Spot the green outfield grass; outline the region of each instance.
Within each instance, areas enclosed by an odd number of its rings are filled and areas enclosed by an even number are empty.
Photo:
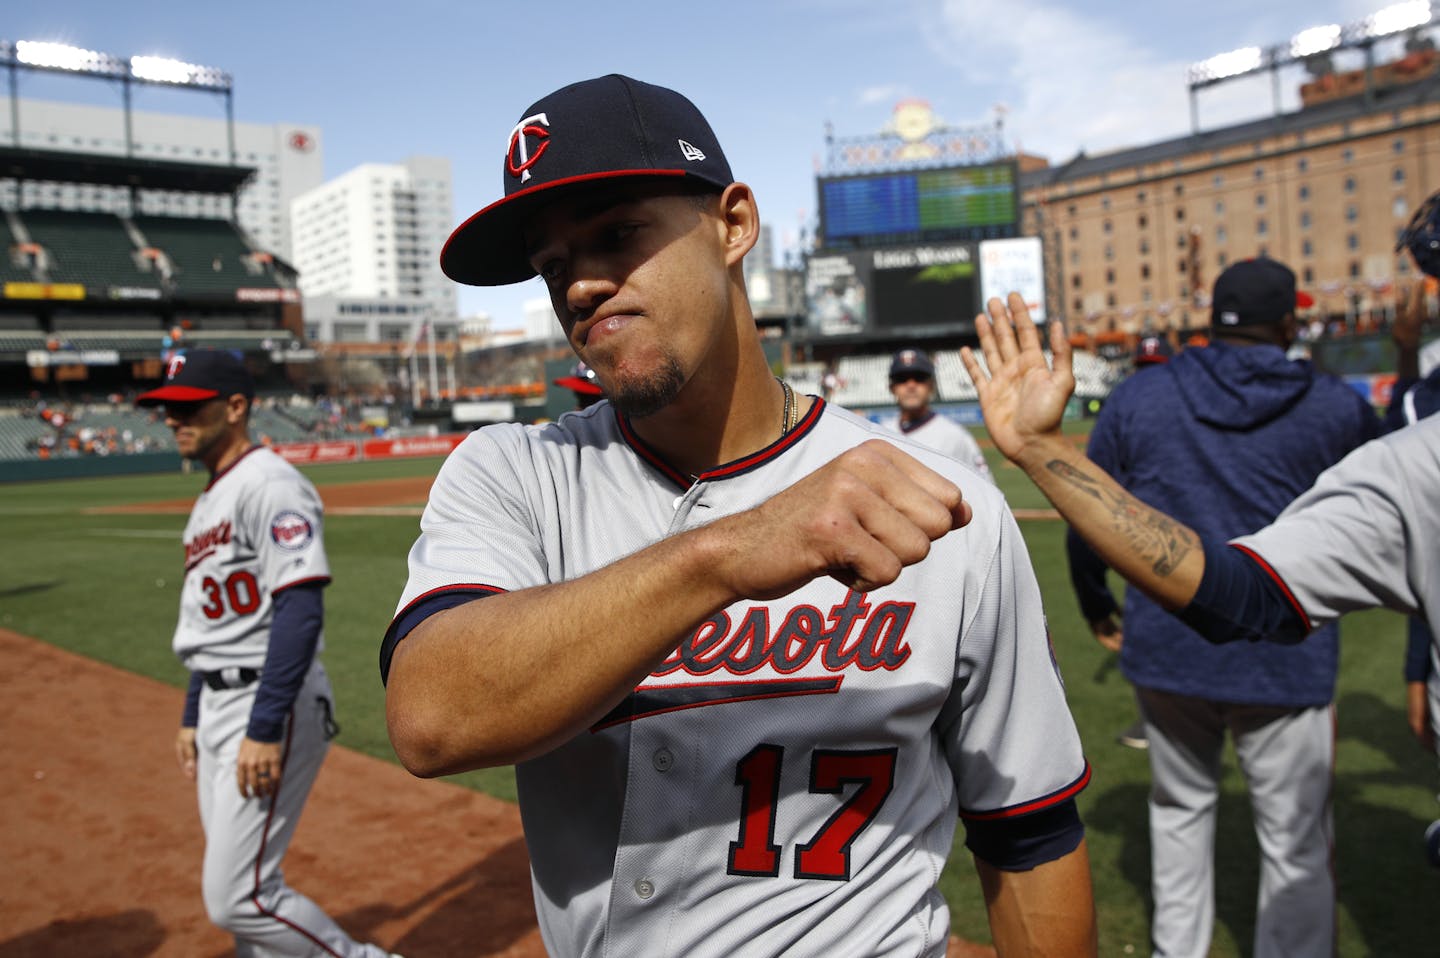
[[[0,486],[0,522],[5,530],[0,559],[0,625],[177,686],[185,679],[168,646],[176,609],[182,516],[86,514],[87,507],[192,497],[205,482],[202,476],[177,474]],[[1425,905],[1440,895],[1440,873],[1426,867],[1419,844],[1423,828],[1440,813],[1434,794],[1440,774],[1405,729],[1400,671],[1404,629],[1399,615],[1377,612],[1347,618],[1343,628],[1336,797],[1337,868],[1340,879],[1341,956],[1418,954],[1432,947],[1433,921]],[[1145,754],[1116,745],[1114,735],[1136,715],[1131,693],[1110,656],[1091,639],[1069,590],[1061,522],[1040,520],[1021,523],[1045,597],[1055,648],[1095,778],[1079,800],[1090,846],[1104,955],[1148,954],[1148,770]],[[325,531],[335,581],[327,591],[326,663],[336,686],[342,744],[393,761],[385,730],[376,653],[405,579],[405,557],[419,526],[414,517],[342,516],[328,516]],[[1218,910],[1214,956],[1249,955],[1258,858],[1246,796],[1230,755],[1217,838]],[[973,940],[989,940],[983,905],[968,854],[958,842],[941,887],[954,908],[954,932]],[[319,484],[434,474],[438,459],[314,467],[305,471]],[[1019,472],[992,459],[996,475],[1015,508],[1041,508],[1045,501]],[[457,778],[464,784],[513,801],[513,775],[506,768]]]

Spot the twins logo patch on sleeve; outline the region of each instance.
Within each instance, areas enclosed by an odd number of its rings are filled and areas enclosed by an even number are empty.
[[[270,535],[275,544],[281,548],[290,551],[298,551],[309,545],[314,540],[314,526],[308,518],[294,511],[286,511],[277,515],[271,522]]]

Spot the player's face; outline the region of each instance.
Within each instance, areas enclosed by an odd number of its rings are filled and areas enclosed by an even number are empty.
[[[933,379],[919,374],[907,374],[890,378],[891,391],[898,407],[904,413],[913,413],[922,412],[928,407],[933,391]]]
[[[227,413],[228,401],[221,396],[212,399],[192,402],[173,402],[165,404],[165,424],[173,431],[178,451],[183,458],[204,462],[207,455],[216,449],[227,436],[230,426]]]
[[[556,313],[576,354],[595,372],[611,402],[630,416],[649,416],[673,402],[698,368],[713,355],[730,303],[725,221],[715,212],[719,201],[713,197],[696,197],[650,183],[623,184],[555,204],[541,212],[525,233],[531,262],[545,281]]]

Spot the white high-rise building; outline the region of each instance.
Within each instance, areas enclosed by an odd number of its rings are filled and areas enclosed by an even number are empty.
[[[257,169],[232,206],[231,198],[191,193],[147,193],[134,208],[123,188],[34,182],[25,183],[17,196],[13,183],[6,185],[0,204],[10,208],[41,207],[78,210],[235,218],[257,246],[288,261],[293,258],[289,212],[290,200],[324,181],[320,127],[301,124],[262,124],[234,122],[234,165]],[[127,147],[124,109],[22,98],[15,101],[19,137],[10,110],[0,110],[0,143],[21,148],[125,156]],[[137,159],[232,165],[230,134],[225,118],[130,111],[130,152]]]
[[[436,328],[451,327],[441,338],[451,338],[459,321],[456,289],[439,268],[440,245],[452,226],[453,214],[450,162],[442,158],[412,157],[399,164],[364,164],[295,198],[290,207],[294,251],[292,262],[299,272],[299,284],[305,299],[334,297],[383,305],[403,303],[417,324],[428,319]],[[338,338],[322,317],[318,330],[321,341]]]
[[[564,333],[559,323],[551,299],[544,297],[525,299],[522,305],[524,321],[524,331],[525,339],[533,342],[564,341]]]

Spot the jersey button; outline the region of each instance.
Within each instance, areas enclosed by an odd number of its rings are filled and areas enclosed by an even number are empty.
[[[655,890],[652,882],[646,879],[640,879],[635,882],[634,887],[635,892],[640,899],[647,900],[653,896]]]
[[[674,765],[674,757],[670,750],[662,747],[654,752],[652,759],[653,765],[656,770],[663,773],[668,771]]]

